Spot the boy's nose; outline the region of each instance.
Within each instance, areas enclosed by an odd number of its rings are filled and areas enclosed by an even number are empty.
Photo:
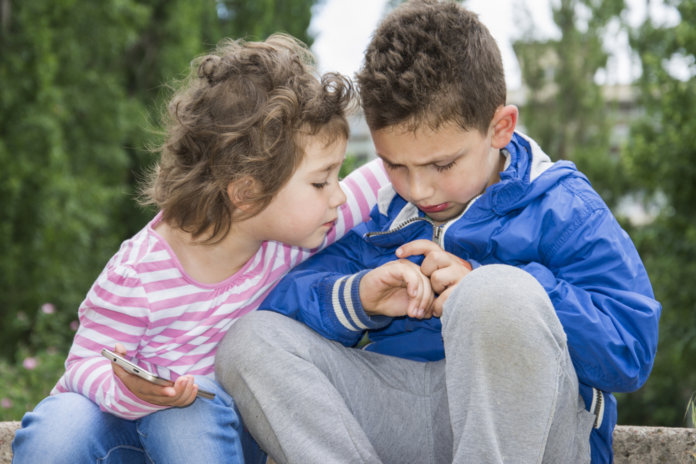
[[[410,176],[409,181],[409,191],[411,196],[410,201],[417,204],[421,203],[426,200],[432,196],[433,190],[429,182],[422,176]]]

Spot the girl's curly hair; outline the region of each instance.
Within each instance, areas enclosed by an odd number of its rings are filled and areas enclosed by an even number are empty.
[[[312,55],[304,44],[289,35],[276,34],[261,42],[248,42],[241,40],[228,40],[221,42],[214,52],[194,60],[188,77],[170,101],[164,119],[166,134],[164,142],[160,148],[160,161],[151,172],[141,192],[143,203],[157,206],[162,212],[164,222],[202,238],[204,243],[214,243],[225,237],[231,228],[236,208],[226,192],[230,183],[244,178],[253,180],[254,190],[245,203],[253,206],[242,217],[251,217],[264,209],[290,178],[303,159],[303,136],[321,136],[328,146],[339,138],[348,138],[349,130],[346,114],[354,99],[353,85],[343,76],[333,73],[316,76]]]

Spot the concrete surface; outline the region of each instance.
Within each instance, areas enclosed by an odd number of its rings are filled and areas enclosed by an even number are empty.
[[[696,464],[696,428],[645,427],[641,426],[617,426],[614,435],[614,450],[615,464]],[[11,464],[11,443],[16,429],[20,426],[20,422],[0,422],[0,464]]]

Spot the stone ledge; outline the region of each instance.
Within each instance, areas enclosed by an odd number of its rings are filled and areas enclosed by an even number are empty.
[[[660,464],[664,463],[679,464],[696,464],[696,428],[645,427],[641,426],[617,426],[614,432],[614,458],[616,464]]]
[[[632,426],[617,426],[614,432],[614,446],[615,464],[696,464],[696,428],[679,428]],[[11,464],[11,445],[15,432],[19,427],[21,422],[0,422],[0,464]]]
[[[20,422],[16,421],[17,422],[0,422],[0,464],[11,464],[12,452],[11,445],[15,432],[20,426]]]

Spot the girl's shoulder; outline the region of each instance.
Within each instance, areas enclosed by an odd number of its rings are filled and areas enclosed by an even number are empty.
[[[106,268],[112,270],[120,269],[124,271],[128,270],[132,273],[152,272],[157,269],[162,269],[178,267],[176,257],[166,242],[160,235],[155,232],[154,227],[159,221],[160,216],[159,214],[154,218],[136,234],[122,242],[118,250],[107,263]]]

